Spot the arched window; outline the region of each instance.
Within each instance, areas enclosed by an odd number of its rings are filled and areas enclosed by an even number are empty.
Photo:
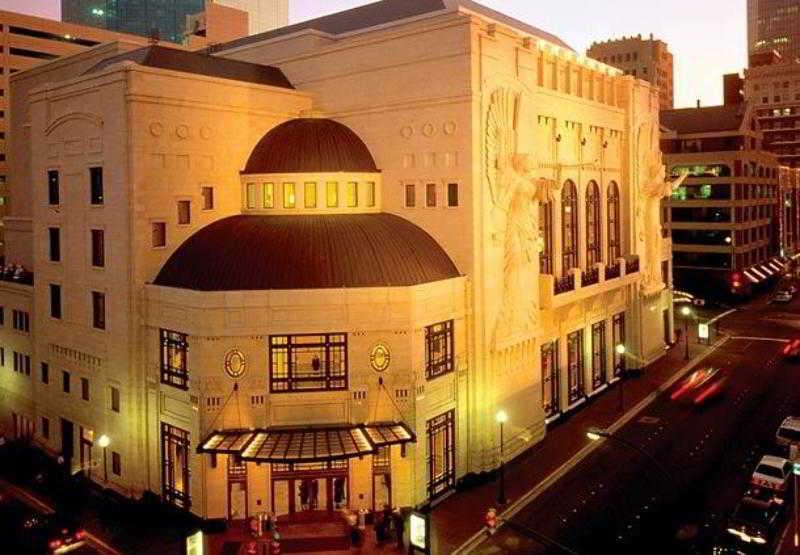
[[[553,274],[553,262],[552,258],[553,238],[553,219],[552,202],[544,203],[539,203],[539,233],[542,243],[541,245],[542,249],[540,253],[540,273],[545,274]]]
[[[587,187],[586,194],[586,261],[587,269],[589,269],[595,264],[601,261],[601,233],[600,222],[601,218],[600,213],[600,193],[598,185],[595,181],[590,181]]]
[[[567,181],[564,186],[562,192],[562,271],[564,276],[568,275],[570,269],[578,267],[578,201],[576,185],[571,181]]]
[[[614,264],[617,258],[621,256],[620,208],[619,189],[617,183],[612,181],[609,185],[607,195],[607,208],[608,260],[608,264]]]

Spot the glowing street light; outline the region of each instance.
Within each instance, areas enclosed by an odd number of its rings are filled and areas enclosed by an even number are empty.
[[[498,503],[502,505],[506,503],[504,476],[504,467],[505,463],[504,456],[504,425],[508,420],[508,414],[502,409],[496,413],[495,418],[496,422],[499,424],[500,430],[500,459],[499,476],[498,499]]]
[[[687,362],[690,358],[689,353],[689,336],[688,332],[689,328],[689,319],[692,314],[692,310],[687,306],[683,306],[681,309],[681,313],[684,318],[685,354],[685,359]]]
[[[618,409],[621,413],[624,408],[624,381],[625,377],[624,372],[625,365],[624,364],[624,357],[627,351],[624,344],[617,344],[614,349],[618,356],[618,360],[616,363],[615,372],[619,377],[619,398]]]
[[[104,481],[108,483],[107,458],[107,449],[111,442],[110,438],[106,434],[102,434],[98,439],[98,444],[103,450],[104,477]]]

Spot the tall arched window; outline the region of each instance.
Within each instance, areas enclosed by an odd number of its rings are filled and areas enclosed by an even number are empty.
[[[578,198],[576,185],[571,181],[567,181],[564,186],[562,192],[562,259],[563,263],[562,268],[563,275],[566,277],[571,269],[578,267]]]
[[[586,194],[586,259],[587,269],[589,269],[595,264],[601,261],[601,233],[600,222],[601,218],[600,209],[600,193],[598,185],[595,181],[590,181],[587,187]]]
[[[540,273],[545,274],[553,274],[552,246],[553,244],[553,221],[552,202],[544,203],[539,202],[539,235],[542,241],[540,256]]]
[[[619,189],[617,183],[612,181],[608,186],[607,208],[608,260],[607,264],[614,264],[617,258],[621,257],[620,206]]]

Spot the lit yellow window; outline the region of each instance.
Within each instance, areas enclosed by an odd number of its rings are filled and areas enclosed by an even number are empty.
[[[332,208],[338,206],[338,182],[328,182],[326,185],[326,192],[327,206]]]
[[[283,183],[283,208],[294,208],[296,204],[295,185],[294,183]]]
[[[312,182],[306,182],[304,188],[304,206],[307,208],[315,208],[317,205],[317,197],[316,199],[317,192],[316,187],[316,183]]]
[[[274,197],[274,183],[263,183],[263,208],[275,208]]]
[[[368,182],[364,185],[366,186],[365,201],[367,207],[375,207],[375,182]]]
[[[347,182],[347,207],[358,207],[358,186],[356,182]]]

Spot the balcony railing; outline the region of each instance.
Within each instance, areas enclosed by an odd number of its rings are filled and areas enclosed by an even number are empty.
[[[639,259],[638,255],[633,255],[626,257],[626,262],[625,266],[626,270],[626,274],[635,273],[639,271]]]
[[[605,267],[605,280],[609,280],[619,278],[621,274],[621,267],[619,262],[616,262],[613,264]]]
[[[575,282],[574,275],[567,275],[569,276],[562,277],[555,280],[554,285],[554,294],[557,295],[572,291],[575,289]]]
[[[599,268],[595,267],[582,272],[581,287],[597,284],[600,280]]]

